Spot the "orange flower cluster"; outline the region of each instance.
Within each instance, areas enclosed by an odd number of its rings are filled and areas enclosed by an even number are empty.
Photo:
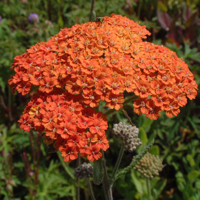
[[[71,94],[81,94],[85,104],[94,107],[98,106],[100,100],[106,101],[109,108],[118,110],[122,107],[124,100],[123,93],[125,89],[131,91],[131,87],[135,84],[132,78],[132,70],[135,66],[133,57],[137,50],[136,44],[142,42],[142,38],[145,38],[149,32],[143,27],[125,17],[114,15],[111,17],[104,17],[104,22],[91,22],[80,25],[76,25],[71,28],[66,28],[62,30],[55,36],[45,43],[43,42],[31,47],[27,52],[22,55],[16,57],[12,67],[16,74],[10,79],[9,83],[13,89],[24,95],[29,93],[32,86],[37,86],[40,92],[50,93],[56,88],[65,88]]]
[[[187,97],[192,100],[196,97],[197,93],[197,85],[194,79],[193,75],[190,71],[187,64],[182,60],[177,57],[175,52],[171,51],[165,47],[152,44],[150,43],[144,42],[138,45],[137,54],[134,61],[138,69],[137,78],[136,88],[133,92],[140,98],[134,101],[134,111],[138,114],[146,114],[147,117],[151,119],[157,119],[160,115],[161,110],[166,111],[167,116],[170,117],[177,116],[181,110],[179,108],[184,106],[187,102]]]
[[[102,156],[100,151],[101,149],[105,151],[109,148],[108,141],[105,135],[105,131],[107,128],[107,122],[104,115],[100,113],[96,112],[91,108],[87,108],[78,101],[82,98],[79,96],[75,97],[66,92],[58,91],[48,94],[39,93],[33,96],[31,100],[26,107],[22,116],[19,121],[21,124],[20,128],[24,129],[25,131],[29,131],[33,128],[45,136],[48,142],[55,142],[55,146],[61,153],[67,163],[77,158],[79,153],[91,161],[98,160]]]
[[[63,29],[55,36],[45,43],[40,43],[32,47],[24,54],[16,57],[12,67],[16,72],[9,82],[12,87],[24,95],[28,93],[33,85],[38,87],[38,91],[48,93],[54,90],[54,88],[64,88],[71,94],[81,94],[83,98],[83,102],[91,107],[97,107],[100,100],[106,101],[108,108],[119,110],[123,105],[124,100],[123,91],[132,92],[139,97],[134,103],[134,111],[139,114],[145,113],[150,119],[156,119],[160,116],[160,112],[164,109],[169,117],[176,115],[180,112],[179,107],[184,106],[187,102],[187,97],[191,99],[195,98],[197,86],[194,80],[193,75],[189,70],[187,65],[171,51],[164,47],[141,41],[150,33],[143,27],[125,17],[117,15],[113,15],[110,17],[104,17],[102,22],[92,22]]]
[[[138,97],[133,103],[136,114],[144,114],[151,119],[157,119],[160,115],[160,111],[165,111],[169,117],[176,115],[180,112],[179,108],[183,106],[187,103],[187,98],[194,99],[197,93],[197,85],[192,74],[189,70],[187,64],[177,57],[175,53],[164,47],[156,45],[143,41],[149,33],[144,26],[141,26],[125,17],[113,14],[111,17],[103,17],[103,19],[97,22],[91,22],[63,29],[46,43],[42,42],[35,45],[28,49],[26,53],[16,57],[12,67],[16,74],[9,81],[10,87],[23,95],[28,94],[32,89],[38,89],[39,94],[44,95],[47,100],[53,91],[62,90],[64,96],[66,91],[75,99],[80,98],[79,102],[83,109],[93,108],[98,106],[100,101],[105,101],[107,106],[112,109],[118,110],[123,106],[124,98],[124,92],[133,93]],[[55,128],[56,132],[50,134],[47,128],[42,124],[43,130],[47,131],[46,136],[51,135],[50,139],[60,140],[57,138],[63,138],[59,127]],[[22,118],[26,121],[26,117],[31,115],[25,112]],[[35,124],[40,123],[34,121],[33,128],[38,128]],[[46,102],[39,106],[47,106]],[[40,113],[43,117],[48,115]],[[64,125],[54,121],[60,126]],[[37,118],[41,122],[42,118]],[[67,117],[70,112],[68,109]],[[29,128],[24,125],[27,130]]]

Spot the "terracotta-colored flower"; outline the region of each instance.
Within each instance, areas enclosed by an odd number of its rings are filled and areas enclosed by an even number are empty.
[[[27,105],[21,118],[19,121],[21,124],[21,128],[27,131],[34,129],[43,134],[48,140],[55,141],[55,147],[60,151],[65,158],[65,162],[69,162],[77,158],[78,152],[82,156],[87,157],[92,160],[100,157],[100,150],[105,150],[109,147],[108,142],[105,135],[105,131],[108,127],[106,118],[103,114],[97,113],[94,109],[85,107],[85,104],[79,102],[80,99],[73,96],[66,92],[57,91],[55,92],[46,94],[38,93],[32,97],[31,101]],[[87,152],[92,149],[95,149],[96,156],[90,157]],[[89,147],[92,145],[90,149]]]

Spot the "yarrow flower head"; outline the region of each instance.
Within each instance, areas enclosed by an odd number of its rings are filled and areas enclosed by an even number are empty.
[[[120,137],[123,142],[125,149],[131,152],[135,150],[137,146],[141,145],[142,143],[139,137],[138,138],[139,130],[136,126],[128,125],[124,124],[126,123],[121,122],[118,124],[114,124],[113,131],[114,135],[117,135],[115,136]]]
[[[38,93],[31,98],[31,100],[26,107],[19,121],[21,125],[20,127],[26,131],[31,131],[29,130],[34,129],[45,135],[47,142],[54,142],[54,146],[61,152],[63,157],[66,162],[69,162],[78,158],[78,152],[82,156],[86,157],[91,161],[98,160],[102,156],[100,151],[101,149],[105,151],[109,148],[108,141],[105,135],[105,131],[107,128],[107,122],[104,115],[90,108],[86,108],[84,105],[79,102],[81,100],[81,96],[72,96],[67,92],[63,92],[58,90],[48,94]]]
[[[161,172],[163,168],[164,167],[162,163],[162,159],[157,156],[153,155],[148,152],[143,156],[143,157],[137,164],[134,168],[136,170],[142,175],[147,178],[152,178],[156,176],[159,176],[159,172]]]
[[[39,19],[38,14],[34,13],[31,13],[28,18],[29,23],[37,24],[39,21]]]
[[[111,17],[103,17],[101,21],[90,22],[63,29],[48,41],[39,43],[33,46],[25,53],[16,57],[11,68],[16,72],[9,81],[12,90],[25,95],[36,89],[37,93],[27,106],[20,120],[21,126],[24,130],[36,129],[42,133],[45,132],[45,138],[55,141],[55,145],[61,152],[67,162],[77,158],[77,153],[81,153],[82,156],[86,156],[90,160],[99,159],[101,156],[100,149],[105,151],[108,147],[108,142],[105,135],[105,131],[107,128],[107,122],[104,116],[99,112],[97,113],[93,108],[98,106],[100,101],[105,101],[108,108],[118,110],[123,107],[124,97],[124,92],[134,93],[138,98],[133,102],[134,110],[137,114],[144,114],[151,119],[157,119],[160,115],[160,111],[165,111],[169,117],[176,115],[180,112],[180,107],[184,106],[187,102],[187,98],[194,99],[197,94],[197,85],[186,63],[177,57],[175,53],[164,47],[142,41],[150,34],[146,28],[122,16],[113,14]],[[80,137],[86,138],[87,143],[84,149],[81,141]],[[37,21],[39,20],[37,14],[32,13],[33,18]],[[69,107],[72,101],[75,106],[75,111]],[[68,119],[72,125],[66,126]],[[74,146],[68,141],[73,141]]]

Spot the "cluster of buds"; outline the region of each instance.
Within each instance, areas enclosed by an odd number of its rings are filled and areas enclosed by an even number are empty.
[[[121,122],[117,124],[114,124],[113,131],[114,135],[120,138],[121,139],[126,150],[130,151],[131,152],[135,150],[137,146],[141,145],[142,143],[140,139],[139,137],[138,139],[139,130],[136,126],[128,125],[122,122]]]
[[[76,177],[81,179],[84,178],[89,178],[93,176],[93,166],[89,163],[84,162],[84,163],[80,165],[80,166],[75,169],[75,173],[74,173]]]
[[[163,167],[164,167],[162,163],[162,159],[158,156],[153,155],[148,152],[143,156],[143,157],[137,164],[134,168],[136,170],[141,173],[144,177],[148,178],[152,178],[156,176],[159,176],[159,172],[162,171]]]

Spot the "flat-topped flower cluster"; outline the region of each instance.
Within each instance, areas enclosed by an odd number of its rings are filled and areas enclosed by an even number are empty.
[[[41,133],[45,133],[44,137],[45,136],[48,143],[54,142],[55,140],[54,146],[61,152],[66,162],[70,162],[70,161],[78,158],[78,152],[82,156],[87,157],[87,159],[91,161],[98,160],[102,155],[100,149],[105,151],[109,148],[108,141],[105,134],[105,130],[107,129],[107,122],[105,116],[99,112],[97,112],[93,109],[84,105],[79,102],[82,97],[79,95],[75,96],[71,95],[67,92],[64,92],[59,89],[57,91],[47,94],[42,93],[38,93],[31,98],[31,100],[26,107],[19,121],[21,124],[21,128],[28,132],[33,129]]]
[[[124,92],[133,93],[138,97],[133,103],[136,114],[144,114],[151,119],[157,119],[160,115],[160,111],[165,111],[169,117],[176,115],[180,112],[180,107],[184,106],[187,102],[187,98],[194,99],[197,93],[197,85],[186,63],[177,57],[175,53],[162,46],[156,45],[143,41],[150,33],[146,28],[122,16],[113,14],[111,17],[103,17],[99,22],[90,22],[63,29],[48,41],[39,43],[27,50],[27,52],[15,58],[12,68],[16,73],[9,81],[10,87],[23,95],[28,94],[31,90],[36,88],[38,93],[33,98],[23,114],[22,118],[26,116],[27,120],[42,122],[43,118],[47,116],[45,112],[49,113],[49,115],[56,115],[56,110],[61,108],[56,104],[60,101],[51,99],[55,97],[62,100],[61,107],[68,105],[70,101],[82,107],[81,116],[85,117],[88,110],[98,106],[100,101],[105,101],[107,107],[117,110],[123,107],[124,99]],[[57,141],[62,138],[65,147],[71,137],[70,132],[66,132],[63,137],[60,130],[65,126],[68,118],[76,121],[75,126],[79,132],[79,116],[73,114],[69,107],[64,115],[68,117],[62,123],[54,121],[56,125],[55,134],[50,134],[43,123],[41,131],[45,131],[46,136]],[[80,133],[85,136],[92,133],[91,138],[99,141],[101,137],[105,135],[106,125],[102,130],[102,135],[95,136],[91,131],[92,123],[88,123],[84,131]],[[97,113],[93,109],[93,114],[89,115],[90,119],[95,116],[106,122],[103,116]],[[22,128],[27,129],[27,124],[21,118]],[[30,114],[34,110],[38,110],[39,115]],[[39,128],[33,123],[30,127],[35,129]],[[54,109],[50,110],[50,104],[54,105]],[[76,147],[74,152],[82,152]],[[96,124],[100,127],[101,125],[97,120]],[[36,106],[31,104],[36,101]],[[37,102],[43,99],[43,102]]]

